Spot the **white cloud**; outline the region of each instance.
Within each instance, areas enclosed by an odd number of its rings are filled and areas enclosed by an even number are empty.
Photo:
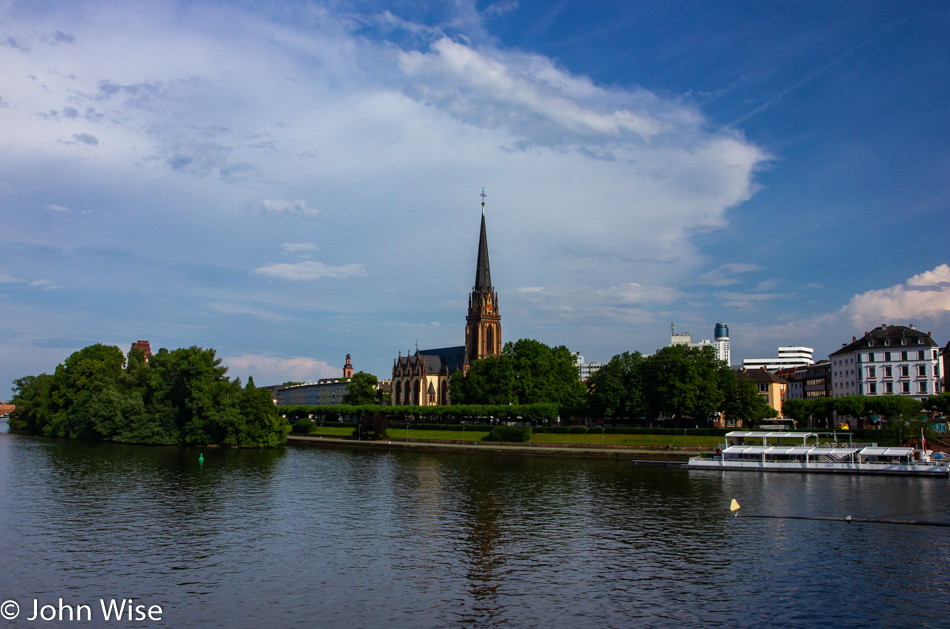
[[[945,285],[950,285],[950,265],[942,264],[932,270],[917,275],[911,278],[907,281],[907,285],[913,287],[939,287]]]
[[[824,356],[881,324],[926,325],[937,343],[942,345],[950,334],[950,285],[947,265],[941,265],[932,270],[913,276],[904,283],[881,289],[870,290],[852,297],[846,305],[835,311],[822,313],[809,317],[780,320],[768,325],[733,320],[730,326],[734,348],[746,348],[746,356],[767,351],[770,346],[791,345],[803,345],[816,347],[816,359]],[[749,307],[753,301],[771,299],[768,295],[752,295],[734,294],[736,306]],[[757,348],[749,354],[749,348]]]
[[[234,315],[248,315],[260,320],[275,323],[281,323],[287,321],[288,317],[272,311],[254,307],[245,304],[217,302],[209,305],[212,310],[225,314]]]
[[[284,243],[280,246],[284,253],[291,255],[295,255],[308,254],[318,250],[319,248],[317,244],[312,242],[299,242],[297,243]]]
[[[43,279],[30,282],[29,286],[43,288],[44,290],[57,289],[62,287],[57,285],[52,282],[48,280]]]
[[[254,272],[265,276],[290,280],[314,280],[323,278],[342,279],[366,275],[363,265],[355,263],[338,266],[333,266],[314,261],[308,261],[294,264],[282,263],[269,265],[255,269]]]
[[[716,298],[721,301],[724,306],[741,310],[746,310],[754,307],[754,305],[763,302],[772,301],[782,297],[782,295],[771,293],[745,293],[739,292],[725,291],[716,294]]]
[[[487,17],[499,17],[518,9],[519,5],[518,0],[500,0],[489,5],[485,8],[484,13]]]
[[[719,287],[733,285],[741,283],[741,280],[731,276],[762,270],[761,266],[755,264],[745,263],[729,263],[721,265],[717,268],[702,275],[697,278],[701,283]]]
[[[900,321],[912,322],[921,319],[933,321],[944,320],[950,315],[950,268],[945,263],[932,270],[914,276],[905,283],[856,295],[852,298],[842,311],[856,327],[865,327]]]
[[[18,279],[9,275],[3,274],[5,273],[0,273],[0,283],[16,283],[22,281]]]
[[[316,209],[307,207],[306,203],[302,200],[291,201],[279,200],[262,200],[262,206],[267,213],[275,215],[288,214],[297,214],[305,216],[315,216],[319,213]]]
[[[37,257],[4,269],[10,274],[57,277],[70,286],[140,287],[140,302],[156,320],[138,324],[162,327],[168,294],[179,295],[210,321],[180,320],[214,334],[231,327],[233,354],[268,320],[273,343],[287,343],[297,302],[318,299],[311,294],[290,297],[281,282],[263,283],[257,304],[244,303],[248,267],[258,277],[302,281],[368,276],[368,280],[321,285],[320,304],[355,313],[404,308],[395,318],[430,322],[432,306],[459,296],[456,285],[471,282],[480,185],[488,187],[488,225],[496,283],[539,329],[552,330],[550,341],[585,324],[584,316],[628,324],[650,318],[679,298],[673,288],[690,282],[703,261],[692,241],[694,233],[727,225],[727,211],[755,193],[755,171],[770,157],[736,132],[715,128],[695,105],[638,88],[600,85],[545,57],[497,46],[482,32],[465,31],[476,5],[452,2],[444,23],[423,25],[386,13],[369,17],[334,12],[337,5],[277,12],[293,20],[213,2],[175,5],[149,0],[134,6],[94,1],[41,12],[0,10],[0,20],[23,49],[0,51],[5,125],[0,125],[0,170],[21,188],[24,205],[4,219],[4,236],[29,233]],[[49,199],[87,199],[94,211],[83,230],[64,220],[51,220],[48,231],[23,223],[36,207],[62,212]],[[136,251],[117,261],[102,256],[48,257],[62,242],[109,251]],[[357,340],[376,322],[353,314],[348,321]],[[279,247],[284,264],[247,263]],[[503,0],[484,12],[497,15],[517,5]],[[385,340],[375,338],[373,351],[387,353]],[[288,356],[295,348],[287,344],[274,350]],[[53,170],[58,190],[46,187]],[[51,35],[68,23],[68,36]],[[738,264],[723,278],[743,272]]]
[[[464,120],[483,126],[542,130],[552,124],[561,130],[582,136],[593,134],[619,138],[629,134],[646,140],[672,128],[671,122],[647,108],[617,106],[617,95],[597,87],[589,80],[571,76],[556,67],[546,58],[535,55],[492,54],[444,37],[430,45],[430,52],[411,51],[400,54],[400,67],[413,81],[413,87],[418,97],[436,103]],[[642,104],[653,99],[638,98]]]
[[[233,356],[222,356],[222,363],[227,366],[231,377],[240,377],[245,381],[248,374],[253,377],[257,386],[264,386],[289,382],[311,382],[323,378],[342,377],[342,367],[330,365],[326,362],[307,357],[282,357],[267,355],[246,353]]]
[[[630,283],[611,287],[609,289],[598,291],[605,299],[612,301],[619,301],[626,304],[669,304],[681,297],[682,293],[675,289],[669,287],[651,286],[644,286],[638,283]]]
[[[58,212],[69,213],[70,209],[67,207],[55,204],[48,204],[45,209]]]

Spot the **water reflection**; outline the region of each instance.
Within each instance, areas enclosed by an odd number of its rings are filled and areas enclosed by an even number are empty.
[[[950,585],[942,567],[950,556],[948,530],[730,517],[727,502],[737,497],[746,513],[885,516],[950,520],[947,480],[700,472],[634,467],[618,462],[298,449],[267,451],[205,450],[203,467],[194,449],[138,447],[43,440],[0,434],[0,595],[21,601],[62,596],[80,603],[104,595],[133,597],[167,606],[166,626],[193,627],[533,626],[730,625],[852,626],[937,625],[943,614]]]

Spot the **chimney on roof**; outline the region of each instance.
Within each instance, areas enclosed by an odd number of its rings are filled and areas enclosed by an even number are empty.
[[[912,330],[916,330],[916,328],[915,324],[910,324],[909,327]]]
[[[852,338],[852,342],[855,342],[856,341],[856,337],[853,336]]]
[[[846,343],[842,343],[842,348],[846,347],[847,344]]]

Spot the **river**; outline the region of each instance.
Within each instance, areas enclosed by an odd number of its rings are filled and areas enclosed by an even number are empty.
[[[727,506],[733,497],[743,505],[740,514],[883,517],[950,521],[950,481],[943,479],[709,472],[634,467],[623,462],[453,454],[332,450],[292,446],[268,452],[84,443],[10,435],[0,426],[0,601],[16,602],[21,613],[8,626],[253,627],[499,627],[832,626],[837,627],[944,626],[950,600],[950,528],[732,517]],[[161,609],[160,617],[105,622],[100,601],[124,600]],[[91,622],[68,621],[59,602],[75,611],[85,604],[91,609]],[[56,617],[28,621],[36,604]]]

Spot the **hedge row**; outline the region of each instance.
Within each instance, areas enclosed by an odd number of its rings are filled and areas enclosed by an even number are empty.
[[[527,427],[507,426],[494,426],[482,441],[496,442],[521,443],[530,441],[530,431]]]
[[[680,435],[687,434],[693,436],[723,436],[734,429],[704,429],[650,428],[618,427],[611,427],[607,426],[602,428],[598,426],[589,427],[581,426],[539,426],[532,429],[536,433],[573,434],[599,434],[603,432],[607,434],[639,434],[662,435]]]
[[[503,421],[538,420],[556,421],[559,410],[558,405],[550,403],[523,405],[476,405],[430,406],[337,405],[331,406],[278,406],[278,413],[286,418],[292,424],[298,420],[310,418],[325,421],[337,421],[341,418],[355,418],[370,415],[384,415],[392,421],[402,422],[408,420],[429,420],[425,423],[449,422],[455,423],[463,419],[478,419],[485,423],[492,418]]]

